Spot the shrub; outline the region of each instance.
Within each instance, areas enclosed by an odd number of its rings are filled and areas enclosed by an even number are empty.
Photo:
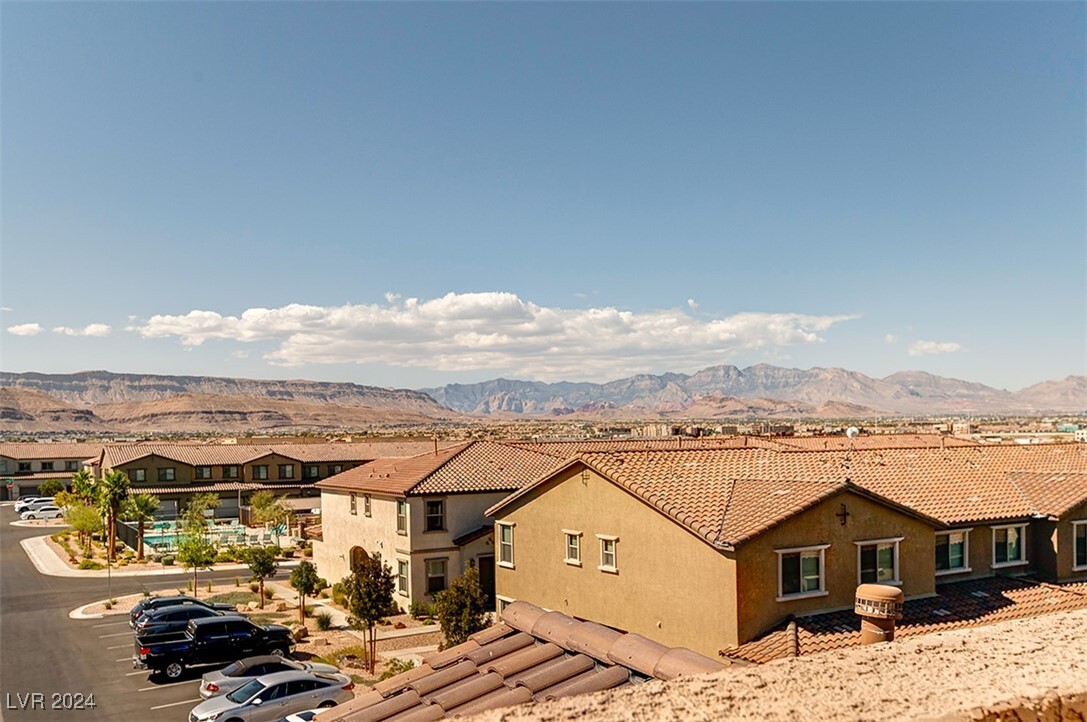
[[[213,595],[206,598],[205,601],[212,603],[224,603],[234,605],[243,604],[247,604],[252,601],[256,601],[255,595],[249,592],[243,591],[231,592]]]
[[[161,557],[161,561],[164,566],[170,566],[174,565],[175,557],[169,555]]]
[[[318,590],[323,590],[329,587],[328,581],[324,578],[318,577],[318,587],[317,585]]]
[[[250,591],[255,594],[259,592],[260,587],[259,583],[255,582],[250,582],[248,586]]]
[[[395,658],[388,661],[385,665],[384,670],[378,681],[384,680],[413,669],[415,665],[413,661],[408,659],[397,659]]]
[[[234,561],[235,557],[230,551],[226,550],[220,550],[216,555],[215,562],[220,563],[230,563]]]
[[[312,558],[313,554],[313,550],[312,546],[308,546],[303,549],[303,556],[306,558]]]
[[[265,588],[264,593],[264,595],[265,599],[270,600],[274,597],[274,594],[271,588]]]
[[[433,605],[422,602],[414,602],[409,605],[409,614],[413,617],[418,620],[428,619],[434,616],[435,612]]]
[[[104,565],[98,562],[91,559],[85,559],[79,563],[78,568],[82,570],[99,570],[104,568]]]
[[[334,603],[341,606],[346,606],[347,599],[346,598],[346,593],[342,581],[333,584],[331,588],[331,597]]]
[[[107,600],[104,604],[105,609],[107,610],[111,610],[113,606],[113,600]]]
[[[210,593],[212,590],[213,585],[211,581],[209,580],[206,584],[206,591]]]
[[[290,559],[294,557],[295,551],[292,549],[286,549],[281,551],[282,557]]]
[[[325,610],[319,610],[314,613],[313,616],[318,630],[323,631],[328,631],[332,625],[332,614]]]

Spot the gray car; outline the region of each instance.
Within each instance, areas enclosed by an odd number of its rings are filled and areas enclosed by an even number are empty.
[[[283,671],[299,671],[332,674],[339,672],[337,667],[327,664],[301,661],[273,655],[263,655],[242,659],[223,668],[203,674],[200,690],[201,697],[206,699],[233,691],[257,677]]]
[[[192,709],[188,718],[190,722],[276,722],[293,713],[310,709],[331,707],[352,700],[354,685],[350,677],[342,674],[330,674],[296,671],[286,671],[261,676],[251,680],[234,691],[207,699]]]

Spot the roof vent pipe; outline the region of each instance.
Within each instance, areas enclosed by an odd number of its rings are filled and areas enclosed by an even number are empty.
[[[861,641],[862,645],[893,641],[894,637],[896,620],[901,619],[904,600],[904,595],[901,589],[893,586],[874,584],[863,584],[857,587],[855,598],[855,611],[861,618]]]

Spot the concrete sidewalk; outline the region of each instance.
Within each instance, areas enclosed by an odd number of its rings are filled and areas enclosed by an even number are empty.
[[[106,570],[85,570],[71,569],[47,544],[48,534],[40,537],[34,537],[22,540],[20,544],[39,573],[49,576],[60,577],[92,578],[154,576],[165,576],[191,574],[191,569],[188,570],[182,567],[147,570],[112,569],[108,574]],[[248,566],[244,564],[215,564],[209,571],[248,571]],[[279,568],[292,568],[298,566],[300,560],[280,561]]]

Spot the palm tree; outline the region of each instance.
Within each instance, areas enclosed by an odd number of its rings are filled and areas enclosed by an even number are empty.
[[[114,556],[115,540],[115,525],[118,514],[128,495],[130,481],[127,475],[122,471],[113,470],[105,475],[99,487],[99,496],[98,500],[100,508],[106,512],[108,528],[108,540],[107,563],[111,562]]]
[[[137,522],[138,540],[137,560],[142,560],[144,556],[144,539],[145,523],[153,520],[161,502],[156,496],[142,493],[128,497],[121,511],[124,519]]]
[[[87,469],[81,469],[73,474],[71,482],[71,492],[85,502],[92,503],[96,495],[95,490],[96,480],[92,473]]]

